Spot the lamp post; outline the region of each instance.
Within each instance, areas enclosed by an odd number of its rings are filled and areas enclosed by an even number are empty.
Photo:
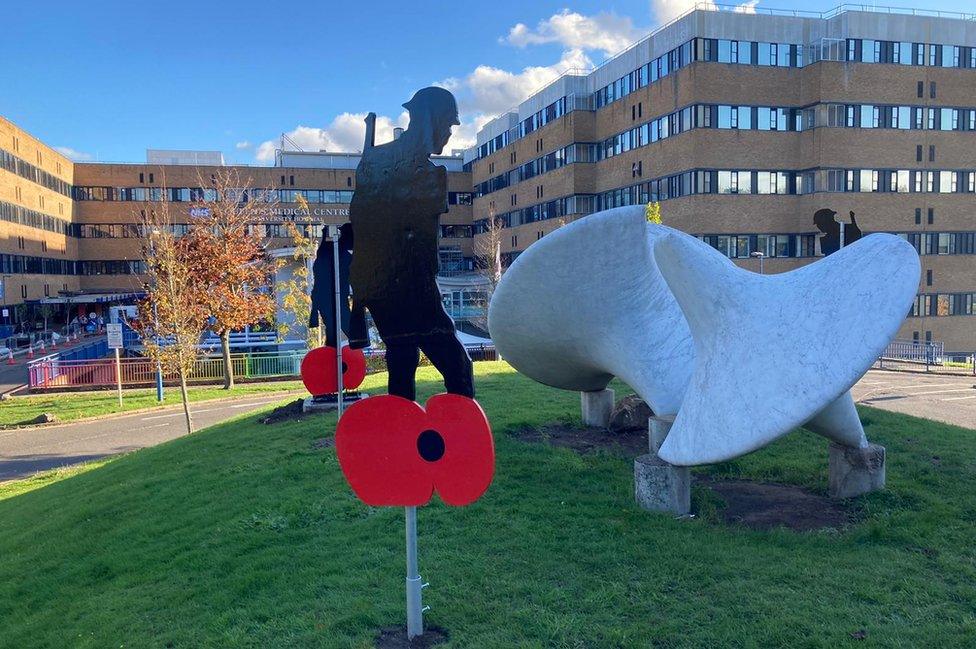
[[[10,317],[9,312],[7,309],[7,294],[6,287],[7,289],[6,281],[8,278],[12,278],[12,275],[4,274],[0,279],[0,296],[2,296],[2,305],[3,311],[6,311],[5,324],[10,324]]]
[[[157,354],[156,365],[156,377],[155,377],[157,401],[161,403],[164,401],[163,373],[160,359]],[[158,312],[154,297],[153,302],[153,329],[157,350],[159,345],[158,326]],[[158,228],[153,228],[149,238],[150,255],[155,255],[154,244],[154,236],[159,234]]]
[[[755,251],[750,254],[750,256],[759,260],[759,273],[764,275],[764,260],[766,257],[765,253],[759,251]]]

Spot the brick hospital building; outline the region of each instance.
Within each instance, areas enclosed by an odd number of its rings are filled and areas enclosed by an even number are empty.
[[[695,10],[668,24],[589,73],[566,74],[482,128],[472,149],[438,159],[449,169],[450,211],[441,218],[442,293],[451,312],[463,321],[479,298],[479,279],[473,272],[476,241],[492,217],[503,223],[502,254],[507,262],[558,226],[603,208],[659,201],[664,223],[698,236],[746,268],[757,270],[761,253],[766,273],[784,272],[815,260],[822,254],[813,214],[826,208],[849,221],[851,212],[863,232],[890,232],[906,238],[920,253],[923,271],[917,299],[898,337],[944,342],[947,350],[968,351],[976,348],[976,15],[838,9],[824,14]],[[43,302],[86,305],[129,299],[141,290],[142,233],[137,215],[140,204],[163,198],[187,207],[176,211],[188,224],[198,176],[222,161],[219,155],[152,151],[145,164],[73,163],[5,120],[0,119],[0,263],[6,308],[16,305],[18,315]],[[281,151],[274,166],[241,168],[257,187],[272,187],[278,202],[260,225],[272,248],[286,246],[281,224],[289,219],[312,227],[345,221],[355,182],[356,154]],[[297,208],[298,192],[309,202],[308,214]]]

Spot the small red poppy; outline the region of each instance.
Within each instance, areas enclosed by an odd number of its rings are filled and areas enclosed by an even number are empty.
[[[494,449],[490,425],[480,405],[472,399],[454,394],[441,394],[430,397],[425,407],[402,397],[386,395],[367,398],[352,405],[340,419],[336,434],[336,448],[340,465],[352,489],[363,502],[372,506],[416,506],[428,503],[435,489],[447,505],[462,506],[474,502],[488,489],[494,473]]]
[[[307,390],[314,396],[336,393],[337,389],[336,354],[334,347],[319,347],[309,351],[301,362],[301,378]],[[348,390],[355,390],[362,382],[366,373],[366,362],[362,350],[344,346],[342,350],[343,372],[343,389]]]

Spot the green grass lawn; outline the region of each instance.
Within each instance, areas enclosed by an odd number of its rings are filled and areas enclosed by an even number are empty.
[[[717,513],[722,504],[699,485],[692,496],[700,515],[688,520],[641,511],[633,502],[632,460],[611,453],[585,454],[515,440],[510,431],[554,421],[579,422],[579,396],[537,385],[501,363],[477,363],[479,398],[494,425],[498,465],[494,484],[478,503],[459,510],[434,503],[418,512],[421,573],[432,585],[425,593],[428,623],[446,629],[453,647],[972,647],[976,636],[976,432],[877,410],[862,409],[868,436],[888,449],[888,490],[860,499],[859,522],[846,530],[761,532],[723,525]],[[362,506],[347,488],[332,448],[316,448],[314,441],[333,435],[334,415],[269,427],[251,415],[90,468],[4,487],[0,508],[0,647],[370,647],[378,628],[405,623],[403,509]],[[827,452],[825,440],[801,431],[742,459],[701,470],[714,475],[783,482],[826,491]],[[441,390],[432,369],[421,372],[423,395]],[[368,377],[373,388],[385,377]]]
[[[178,387],[167,386],[164,391],[164,403],[157,402],[155,388],[125,390],[123,394],[123,408],[119,409],[117,393],[113,390],[94,392],[53,394],[27,397],[17,397],[0,403],[0,426],[14,426],[33,419],[43,413],[55,414],[60,421],[72,421],[82,418],[156,407],[177,405],[181,403]],[[191,387],[188,391],[191,402],[212,399],[251,395],[292,390],[305,390],[300,380],[282,382],[248,383],[236,384],[232,390],[228,391],[218,387]]]

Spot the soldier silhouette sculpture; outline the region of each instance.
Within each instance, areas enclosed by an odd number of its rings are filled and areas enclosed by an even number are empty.
[[[324,233],[318,248],[312,270],[313,275],[312,300],[309,326],[314,329],[319,326],[320,318],[326,329],[326,346],[337,347],[335,295],[334,258],[336,244]],[[353,234],[351,225],[347,223],[341,226],[338,242],[339,258],[340,314],[342,331],[349,335],[350,331],[349,284],[349,276],[353,245]],[[360,325],[364,329],[364,323]]]
[[[368,343],[363,309],[368,310],[387,349],[388,393],[415,400],[415,375],[421,349],[443,376],[447,392],[474,398],[472,364],[443,305],[436,279],[439,268],[438,248],[439,216],[447,210],[447,169],[430,162],[430,155],[440,153],[450,138],[452,126],[459,124],[457,107],[453,94],[441,88],[430,87],[419,90],[404,106],[409,111],[410,125],[397,140],[374,146],[375,114],[368,114],[364,151],[356,172],[356,188],[350,207],[350,219],[356,241],[349,274],[353,301],[349,334],[351,347],[365,347]]]
[[[836,211],[825,208],[817,211],[814,216],[814,224],[823,234],[820,241],[822,254],[826,256],[835,252],[842,247],[840,234],[841,230],[840,224],[836,219]],[[848,245],[861,238],[862,233],[856,222],[855,213],[850,211],[850,224],[845,224],[843,245]]]

